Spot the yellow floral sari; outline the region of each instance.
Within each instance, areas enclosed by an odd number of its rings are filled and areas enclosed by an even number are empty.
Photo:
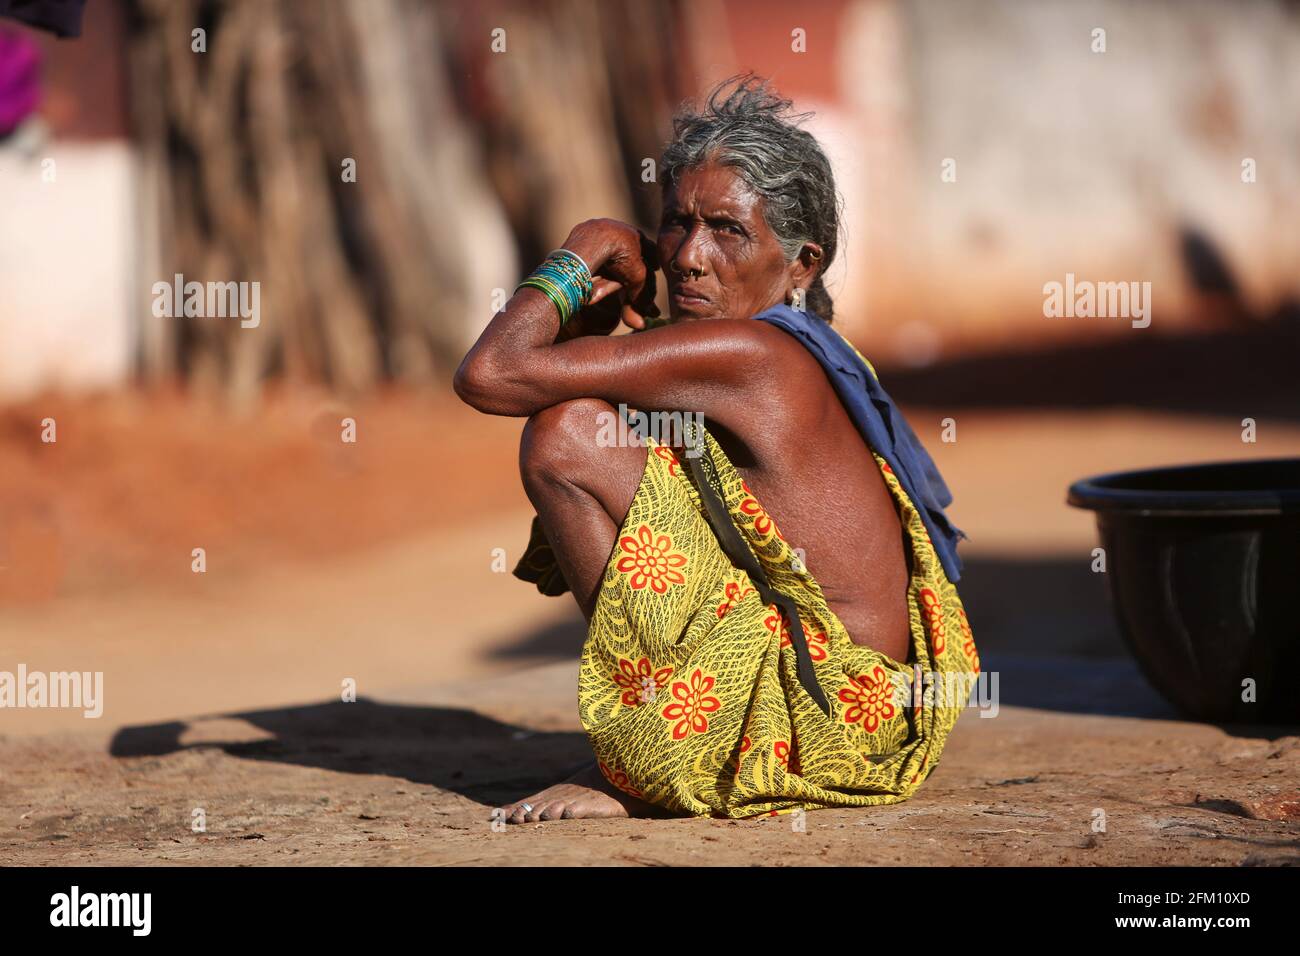
[[[891,804],[910,797],[936,765],[966,697],[921,691],[933,675],[958,675],[970,681],[979,673],[978,656],[962,604],[938,559],[919,515],[883,457],[875,456],[911,545],[909,608],[912,642],[907,662],[853,643],[808,570],[713,438],[706,436],[703,452],[709,458],[708,479],[774,590],[795,602],[800,629],[773,603],[763,603],[754,578],[728,559],[711,524],[694,473],[670,448],[647,439],[646,467],[605,572],[579,668],[579,713],[602,772],[613,785],[636,797],[683,814],[740,818],[818,808]],[[567,589],[536,520],[532,542],[514,573],[551,595]],[[806,646],[812,669],[801,681],[795,643]],[[814,678],[828,712],[807,689]]]

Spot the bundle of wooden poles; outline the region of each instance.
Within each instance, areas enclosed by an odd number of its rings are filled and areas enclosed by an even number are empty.
[[[492,303],[479,284],[486,255],[533,263],[584,218],[606,214],[647,225],[656,207],[656,185],[642,181],[645,158],[657,159],[676,104],[693,92],[692,69],[675,6],[635,0],[459,3],[452,0],[129,0],[132,117],[143,160],[142,217],[147,267],[159,280],[260,281],[262,321],[256,330],[197,318],[143,318],[140,367],[149,379],[177,378],[243,402],[254,400],[269,379],[311,383],[353,393],[389,380],[420,384],[444,383],[474,332],[492,313]]]

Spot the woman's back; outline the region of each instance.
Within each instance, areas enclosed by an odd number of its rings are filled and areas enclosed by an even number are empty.
[[[869,646],[905,663],[908,651],[909,630],[906,594],[908,579],[907,550],[898,515],[877,463],[816,360],[794,338],[785,336],[775,360],[790,373],[789,387],[769,396],[770,401],[749,405],[739,427],[730,432],[710,423],[710,430],[789,544],[803,552],[803,561],[821,586],[829,604],[857,644]]]

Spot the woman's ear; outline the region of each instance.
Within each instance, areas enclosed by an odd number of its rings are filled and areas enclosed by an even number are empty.
[[[787,293],[787,299],[796,294],[794,290],[802,290],[805,295],[812,286],[820,273],[822,260],[824,255],[822,247],[817,243],[809,241],[804,243],[790,265],[790,278],[792,286],[791,292]]]
[[[823,255],[823,249],[819,244],[810,241],[803,244],[793,265],[796,270],[796,280],[806,279],[806,287],[811,286],[820,272]],[[805,285],[801,280],[798,284]]]

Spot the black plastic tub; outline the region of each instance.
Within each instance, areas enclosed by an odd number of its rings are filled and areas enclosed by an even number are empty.
[[[1148,680],[1164,696],[1191,717],[1218,722],[1300,723],[1300,458],[1195,465],[1110,474],[1079,481],[1069,489],[1068,504],[1096,512],[1111,593],[1121,632]]]

